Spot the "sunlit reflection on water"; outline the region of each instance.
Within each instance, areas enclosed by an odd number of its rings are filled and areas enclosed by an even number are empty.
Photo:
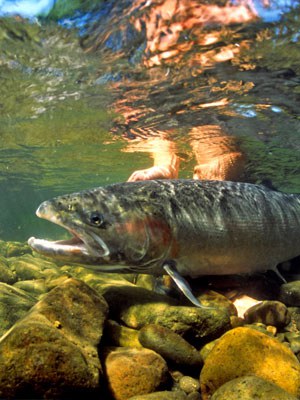
[[[226,179],[259,182],[269,178],[277,189],[300,192],[299,64],[299,51],[295,50],[295,39],[299,33],[298,11],[287,15],[286,20],[276,25],[265,24],[258,20],[258,1],[227,3],[223,6],[203,4],[195,1],[155,1],[143,3],[142,9],[138,8],[139,2],[135,0],[122,15],[114,15],[103,31],[90,32],[89,36],[81,40],[84,48],[80,47],[76,36],[52,25],[42,29],[34,25],[29,38],[24,23],[13,22],[6,27],[8,34],[1,42],[3,50],[0,60],[3,81],[2,90],[0,123],[0,173],[1,199],[0,238],[25,239],[32,224],[37,224],[33,211],[41,200],[55,195],[113,182],[148,178],[185,177],[199,179]],[[113,34],[117,31],[125,35],[128,27],[134,27],[146,40],[128,42],[134,47],[128,50],[120,38],[119,50],[107,51],[107,40],[114,44]],[[22,37],[27,40],[12,39],[12,32]]]

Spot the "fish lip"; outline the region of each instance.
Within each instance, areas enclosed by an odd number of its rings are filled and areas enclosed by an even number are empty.
[[[79,253],[86,257],[104,258],[108,256],[110,252],[105,242],[100,238],[94,234],[92,234],[93,242],[100,244],[101,252],[98,247],[96,250],[91,244],[88,238],[90,235],[80,236],[72,231],[68,229],[68,230],[72,235],[71,239],[64,240],[52,241],[44,239],[40,239],[33,237],[29,238],[28,241],[29,246],[33,248],[36,251],[46,254],[63,254],[65,255],[70,254],[70,255]]]
[[[36,251],[46,254],[66,254],[79,253],[86,257],[93,257],[100,258],[107,257],[110,253],[109,249],[104,240],[93,232],[86,232],[80,233],[76,230],[65,225],[61,220],[61,219],[52,214],[47,208],[48,202],[46,201],[40,205],[36,211],[36,215],[40,218],[46,219],[53,223],[62,227],[68,231],[71,235],[71,239],[64,240],[52,241],[43,239],[39,239],[32,237],[28,239],[28,244]],[[99,244],[101,249],[103,251],[99,251]],[[98,247],[92,245],[96,243]]]
[[[28,240],[28,245],[34,250],[38,252],[42,253],[46,255],[67,253],[72,254],[76,253],[87,254],[85,250],[84,242],[76,237],[74,235],[72,238],[67,240],[53,241],[48,240],[44,239],[39,239],[31,236]]]

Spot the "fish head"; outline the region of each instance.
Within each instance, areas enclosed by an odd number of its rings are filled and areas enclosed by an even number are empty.
[[[128,205],[128,199],[124,202],[116,196],[103,188],[62,196],[43,202],[36,211],[37,216],[43,218],[63,227],[71,234],[72,238],[68,240],[50,241],[42,239],[31,238],[27,241],[33,249],[41,254],[59,259],[66,262],[93,265],[99,270],[110,271],[108,265],[114,265],[112,270],[122,270],[131,271],[149,273],[154,273],[149,265],[162,258],[170,241],[170,233],[167,224],[149,214],[142,211],[140,207],[136,207],[134,200]]]

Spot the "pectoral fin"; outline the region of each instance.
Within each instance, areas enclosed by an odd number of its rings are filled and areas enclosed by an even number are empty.
[[[176,269],[175,265],[172,264],[174,263],[164,263],[163,268],[176,284],[182,293],[197,307],[207,309],[215,309],[212,307],[210,307],[202,305],[195,296],[194,296],[188,283],[178,272]]]
[[[286,279],[283,276],[278,269],[277,265],[276,267],[275,267],[272,269],[275,273],[281,282],[282,283],[287,283]]]

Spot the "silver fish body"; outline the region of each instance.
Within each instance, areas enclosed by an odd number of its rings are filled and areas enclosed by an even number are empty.
[[[217,181],[177,180],[149,181],[120,183],[55,198],[41,204],[36,214],[64,227],[74,236],[71,240],[55,242],[32,238],[28,241],[34,250],[46,255],[56,257],[72,263],[94,264],[96,269],[108,271],[121,270],[160,275],[164,273],[163,264],[171,260],[176,263],[176,270],[180,275],[195,277],[204,275],[243,274],[271,269],[275,270],[277,265],[300,254],[300,195],[283,193],[271,190],[262,186],[244,183]]]

